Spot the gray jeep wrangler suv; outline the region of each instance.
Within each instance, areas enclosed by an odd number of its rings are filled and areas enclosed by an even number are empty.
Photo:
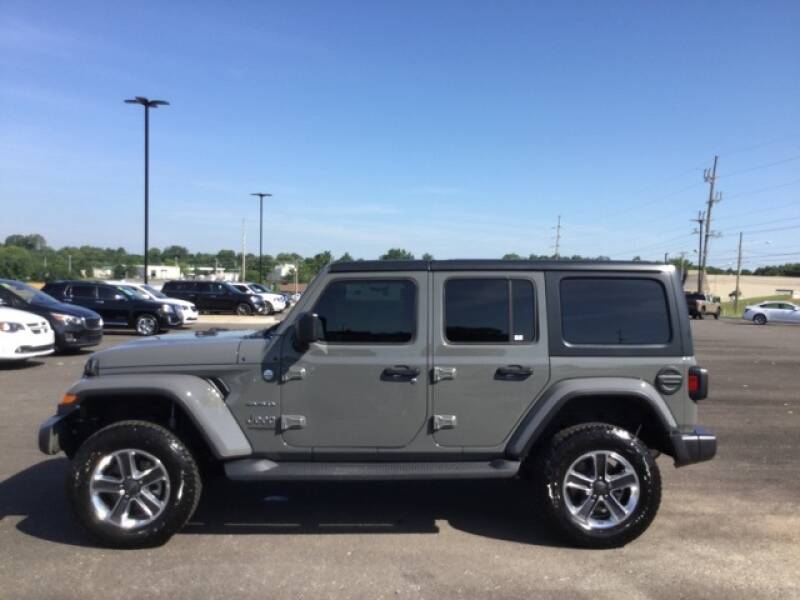
[[[620,546],[640,535],[652,521],[660,504],[661,480],[655,457],[666,453],[677,467],[713,458],[717,438],[696,426],[697,402],[707,395],[707,372],[696,365],[680,278],[672,266],[639,263],[458,260],[450,261],[370,261],[333,264],[318,275],[286,320],[265,331],[206,331],[130,342],[91,356],[82,379],[67,391],[56,412],[39,430],[39,446],[46,455],[64,451],[72,460],[67,489],[78,518],[100,542],[122,548],[164,543],[188,521],[201,497],[201,466],[219,466],[230,480],[313,480],[526,478],[532,485],[523,487],[564,534],[577,544],[592,547]]]

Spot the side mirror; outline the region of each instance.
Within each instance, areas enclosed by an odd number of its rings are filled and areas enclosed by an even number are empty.
[[[324,331],[321,320],[317,314],[306,312],[299,316],[296,323],[296,341],[298,345],[303,348],[307,348],[309,344],[324,338]]]

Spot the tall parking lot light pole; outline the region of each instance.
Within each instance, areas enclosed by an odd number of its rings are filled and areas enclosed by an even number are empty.
[[[251,193],[250,195],[259,197],[260,203],[259,235],[259,283],[263,283],[264,279],[263,272],[263,201],[264,197],[272,197],[272,193]]]
[[[132,99],[126,99],[125,103],[142,105],[145,109],[144,113],[145,117],[144,172],[144,279],[144,283],[148,284],[148,276],[149,266],[148,262],[149,240],[149,109],[169,105],[169,102],[161,100],[151,100],[145,97],[138,96]]]

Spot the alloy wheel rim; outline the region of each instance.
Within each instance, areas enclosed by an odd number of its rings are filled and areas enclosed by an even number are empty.
[[[136,449],[122,449],[104,456],[93,470],[90,482],[90,497],[95,516],[101,521],[126,530],[136,529],[148,525],[160,517],[166,508],[170,497],[170,481],[168,473],[160,460],[148,452]]]
[[[139,319],[138,326],[138,330],[140,334],[146,335],[150,335],[154,333],[156,328],[156,323],[154,318],[147,316]]]
[[[602,530],[617,526],[629,519],[636,509],[640,498],[640,484],[638,475],[630,462],[624,456],[612,451],[601,450],[585,453],[573,462],[567,470],[562,485],[562,493],[570,518],[580,527],[587,530]]]

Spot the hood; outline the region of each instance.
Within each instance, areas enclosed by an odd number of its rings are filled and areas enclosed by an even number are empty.
[[[39,304],[30,304],[30,310],[35,312],[44,316],[54,313],[65,314],[70,316],[81,317],[87,319],[99,319],[100,315],[92,310],[75,304],[71,304],[56,302],[57,303]]]
[[[238,350],[241,340],[254,334],[254,330],[237,330],[235,331],[219,331],[215,334],[198,336],[195,332],[177,333],[134,340],[94,354],[99,370],[132,367],[157,367],[237,364],[238,358]]]
[[[16,323],[21,323],[25,324],[31,322],[39,323],[42,320],[40,316],[30,312],[6,307],[0,307],[0,321],[8,321]]]

